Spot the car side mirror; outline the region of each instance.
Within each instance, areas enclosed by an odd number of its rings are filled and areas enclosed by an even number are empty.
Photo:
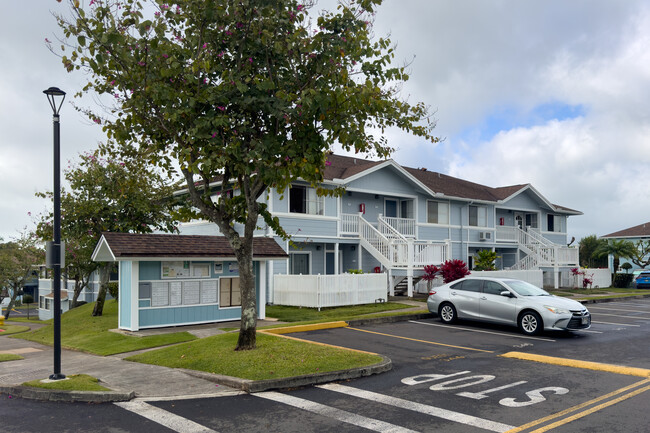
[[[499,294],[502,296],[508,297],[511,298],[515,296],[509,291],[503,291]]]

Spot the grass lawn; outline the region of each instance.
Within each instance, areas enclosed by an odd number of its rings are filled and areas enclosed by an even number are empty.
[[[317,308],[298,307],[280,306],[279,305],[267,306],[266,311],[267,316],[277,319],[284,322],[295,322],[312,321],[317,322],[321,321],[325,322],[334,321],[347,320],[367,315],[408,308],[413,308],[413,306],[399,303],[390,302],[386,303],[382,303],[340,307],[323,308],[319,312]]]
[[[559,289],[551,289],[547,291],[550,293],[558,296],[573,297],[580,299],[584,299],[613,298],[646,295],[650,294],[650,290],[644,289],[618,288],[609,287],[607,288],[581,289],[582,288],[570,289],[565,288]],[[579,296],[581,295],[586,295],[583,297]]]
[[[83,391],[109,391],[111,390],[98,384],[98,380],[91,376],[83,374],[67,376],[67,380],[60,380],[52,382],[43,383],[39,380],[30,381],[22,384],[24,386],[35,387],[49,389]]]
[[[0,362],[9,361],[19,360],[24,359],[22,356],[14,354],[4,354],[0,353]]]
[[[61,316],[61,343],[62,347],[83,351],[104,356],[114,354],[161,346],[194,340],[196,337],[187,332],[181,332],[143,337],[136,337],[110,332],[108,330],[117,328],[117,315],[118,305],[116,301],[110,300],[104,304],[103,316],[97,317],[91,317],[94,302],[70,310]],[[12,338],[20,338],[48,345],[53,345],[53,326],[45,326],[38,330],[13,336]],[[51,324],[51,320],[43,323]]]
[[[27,331],[30,329],[28,326],[14,325],[9,325],[5,324],[0,326],[0,336],[3,336]]]
[[[234,351],[239,333],[228,333],[202,339],[129,357],[127,360],[176,368],[183,368],[254,380],[273,379],[352,368],[370,365],[380,362],[381,356],[313,344],[260,333],[257,334],[257,349],[249,351]]]
[[[29,320],[25,314],[24,318],[23,316],[18,316],[14,314],[12,314],[9,319],[6,320],[5,323],[8,322],[32,323],[45,323],[38,318],[38,314],[31,315]]]

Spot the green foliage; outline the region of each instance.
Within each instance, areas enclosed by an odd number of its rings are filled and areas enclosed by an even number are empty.
[[[348,272],[350,274],[363,274],[363,270],[361,269],[348,269],[347,273]]]
[[[193,335],[183,332],[143,337],[134,337],[108,331],[112,329],[116,329],[118,325],[118,305],[116,301],[111,300],[106,302],[103,316],[90,316],[94,305],[90,303],[70,310],[61,316],[61,347],[97,354],[103,356],[177,343],[197,339]],[[53,326],[46,326],[32,332],[19,334],[15,337],[49,345],[53,345]]]
[[[74,302],[83,288],[87,286],[90,276],[103,264],[92,261],[91,257],[95,247],[103,232],[116,232],[149,233],[155,230],[164,231],[174,231],[177,225],[171,216],[174,203],[166,197],[171,197],[173,190],[164,177],[150,167],[134,149],[131,154],[119,156],[111,154],[108,146],[101,146],[96,151],[80,155],[78,164],[71,164],[64,172],[64,176],[70,187],[61,191],[61,228],[62,238],[66,243],[66,269],[69,279],[75,280]],[[41,240],[51,239],[53,214],[47,213],[39,216],[36,233]],[[51,199],[53,196],[51,192],[38,192],[36,196]],[[108,156],[101,155],[109,152]]]
[[[632,269],[633,266],[628,262],[624,262],[620,267],[621,269],[625,270],[626,273],[628,273],[630,269]]]
[[[319,345],[260,333],[257,337],[259,350],[251,351],[233,351],[237,340],[237,334],[222,334],[129,357],[127,360],[177,368],[185,368],[253,380],[273,379],[339,370],[371,365],[381,361],[381,356]]]
[[[22,302],[25,304],[32,304],[34,301],[34,299],[32,295],[28,294],[24,295],[23,294]]]
[[[491,271],[496,270],[495,262],[498,257],[496,252],[490,250],[484,249],[478,251],[475,257],[474,265],[474,269],[478,271]]]
[[[618,288],[625,288],[629,287],[631,282],[632,282],[634,276],[633,274],[629,274],[625,273],[627,274],[615,274],[614,280],[613,283],[613,287]]]
[[[636,250],[629,258],[635,265],[643,269],[650,265],[650,241],[639,240],[635,244]]]
[[[107,284],[108,291],[111,296],[116,300],[118,300],[119,290],[119,284],[116,282],[111,282]]]
[[[579,248],[580,266],[587,268],[603,268],[608,266],[607,261],[607,257],[595,257],[594,252],[602,245],[608,244],[606,239],[598,239],[595,234],[588,236],[582,238],[579,243]]]
[[[176,7],[158,1],[104,0],[82,8],[71,0],[72,19],[58,18],[71,53],[61,56],[67,71],[83,69],[90,78],[83,91],[104,95],[115,103],[104,113],[85,111],[92,120],[101,124],[109,137],[122,145],[137,142],[144,161],[157,166],[172,176],[178,166],[188,192],[184,216],[198,215],[216,223],[233,248],[239,264],[242,294],[242,348],[254,348],[256,315],[254,281],[251,264],[253,235],[260,217],[281,237],[289,236],[259,199],[269,187],[283,191],[298,178],[310,183],[322,195],[335,195],[342,191],[321,186],[329,152],[336,143],[346,150],[388,156],[391,150],[386,140],[386,129],[397,128],[435,143],[429,109],[423,103],[411,104],[400,98],[399,85],[408,79],[405,68],[392,66],[394,50],[389,38],[372,38],[372,17],[381,0],[344,1],[335,12],[320,12],[320,16],[295,0],[270,0],[222,1],[186,0]],[[134,149],[119,147],[121,154],[132,154]]]
[[[5,296],[10,296],[10,301],[5,313],[7,320],[11,314],[11,311],[17,301],[17,297],[21,294],[25,283],[31,280],[34,267],[43,261],[45,254],[43,250],[38,247],[37,241],[33,235],[22,234],[20,238],[10,242],[0,243],[0,302]]]
[[[628,258],[633,256],[636,254],[637,250],[635,246],[632,242],[624,240],[611,240],[604,244],[600,244],[593,254],[596,258],[606,258],[610,255],[612,255],[614,259],[614,273],[619,269],[620,258]]]

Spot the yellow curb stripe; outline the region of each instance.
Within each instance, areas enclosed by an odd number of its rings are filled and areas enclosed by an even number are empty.
[[[471,351],[475,351],[489,353],[495,353],[492,351],[486,350],[466,347],[446,344],[429,341],[394,335],[371,331],[356,328],[348,327],[346,329],[369,333],[379,335],[402,339],[412,341],[435,345],[448,347],[466,350]]]
[[[517,359],[537,362],[555,365],[586,369],[640,377],[650,377],[650,370],[641,368],[629,367],[616,365],[562,358],[531,354],[519,352],[509,352],[498,356],[506,358]]]
[[[546,422],[563,416],[612,397],[625,392],[642,385],[649,383],[650,379],[643,380],[614,391],[602,396],[575,406],[554,414],[535,420],[511,430],[510,430],[505,433],[517,433],[527,429]]]
[[[325,329],[329,329],[345,327],[349,325],[344,321],[337,321],[335,322],[319,323],[307,325],[300,325],[285,327],[275,328],[260,330],[260,332],[268,333],[273,334],[284,334],[291,333],[304,332]]]

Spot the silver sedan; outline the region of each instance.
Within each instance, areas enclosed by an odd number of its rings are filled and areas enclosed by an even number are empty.
[[[555,296],[525,281],[505,278],[479,278],[467,277],[432,289],[429,293],[427,304],[430,312],[438,314],[443,323],[452,323],[458,318],[518,326],[523,333],[529,335],[537,334],[543,330],[570,330],[588,329],[591,325],[591,316],[587,308],[577,301]]]

